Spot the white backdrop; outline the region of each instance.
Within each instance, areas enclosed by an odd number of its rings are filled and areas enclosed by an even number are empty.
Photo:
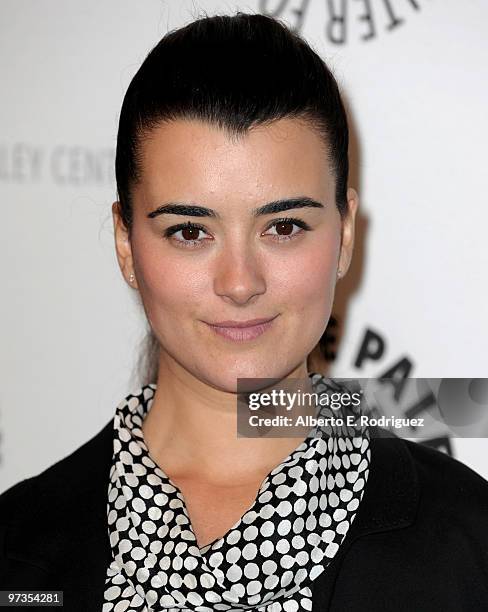
[[[361,196],[357,249],[351,271],[338,289],[337,302],[343,336],[331,376],[378,376],[404,357],[412,363],[411,377],[484,377],[486,373],[486,289],[488,208],[484,184],[487,130],[488,3],[484,0],[275,0],[271,1],[138,0],[2,0],[0,7],[0,73],[2,77],[0,124],[0,187],[2,214],[1,259],[0,490],[51,465],[97,433],[112,417],[117,403],[137,387],[132,372],[143,330],[143,317],[121,276],[115,258],[110,207],[115,195],[113,160],[119,109],[128,83],[150,49],[166,31],[189,22],[203,11],[232,13],[236,10],[274,13],[302,32],[333,69],[344,93],[353,123],[353,157],[357,164],[350,180]],[[487,441],[482,439],[452,440],[452,454],[488,478]],[[379,334],[385,345],[382,358],[357,366],[356,358],[367,329]]]

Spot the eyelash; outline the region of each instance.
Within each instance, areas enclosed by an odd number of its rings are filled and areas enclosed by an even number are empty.
[[[291,240],[300,235],[305,231],[309,231],[312,229],[308,224],[301,220],[295,218],[285,217],[274,220],[265,231],[266,231],[282,223],[289,223],[297,226],[301,228],[300,230],[291,235],[280,235],[276,234],[272,235],[275,241],[279,242]],[[196,229],[205,232],[204,226],[190,222],[182,223],[166,229],[162,235],[167,239],[171,239],[172,236],[179,231],[186,229]],[[176,239],[176,242],[185,248],[189,248],[204,241],[199,239],[193,240],[186,240]]]

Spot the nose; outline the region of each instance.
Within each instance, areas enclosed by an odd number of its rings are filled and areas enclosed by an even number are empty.
[[[239,305],[244,305],[249,302],[256,296],[265,293],[266,289],[266,283],[263,271],[264,265],[250,248],[235,248],[233,249],[226,249],[220,256],[216,264],[214,280],[214,290],[216,294],[224,299],[225,301]]]

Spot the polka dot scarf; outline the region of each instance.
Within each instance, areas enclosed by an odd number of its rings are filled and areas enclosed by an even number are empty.
[[[158,612],[162,610],[203,612],[255,610],[259,612],[299,612],[312,610],[311,583],[326,569],[345,537],[356,514],[368,478],[370,457],[369,434],[356,417],[352,426],[319,426],[312,428],[307,438],[265,478],[252,505],[224,536],[203,547],[198,547],[182,494],[178,488],[150,457],[141,430],[143,420],[152,405],[156,384],[148,384],[129,396],[118,405],[114,419],[114,451],[108,491],[108,527],[113,559],[107,569],[104,597],[103,612]],[[313,390],[318,393],[346,390],[319,374],[310,374]],[[335,409],[320,405],[318,416],[358,415],[351,407]]]

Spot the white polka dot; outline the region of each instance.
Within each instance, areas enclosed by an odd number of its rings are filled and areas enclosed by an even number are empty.
[[[285,482],[286,478],[286,474],[283,472],[281,472],[279,473],[271,479],[271,482],[275,485],[280,485]]]
[[[304,497],[297,499],[293,506],[293,511],[294,509],[295,514],[301,515],[302,514],[306,511],[307,507],[307,503],[306,499]]]
[[[281,484],[283,485],[280,485],[276,488],[275,493],[276,497],[280,499],[284,499],[287,498],[290,494],[290,489],[287,485]]]
[[[259,503],[264,504],[268,502],[272,499],[272,492],[270,491],[265,491],[265,492],[261,494],[258,498]]]
[[[290,544],[288,540],[286,539],[281,539],[277,542],[276,546],[276,550],[281,554],[286,554],[290,549]]]
[[[258,551],[256,544],[253,542],[246,544],[242,550],[242,555],[244,559],[249,560],[255,559],[257,555]]]
[[[226,538],[228,544],[232,546],[233,545],[237,544],[241,537],[241,535],[240,531],[236,530],[232,530],[228,535]]]
[[[127,517],[123,516],[123,517],[118,518],[115,525],[117,530],[120,532],[121,531],[126,531],[129,529],[130,525],[129,520]]]
[[[295,559],[290,555],[285,554],[280,558],[280,563],[281,567],[288,569],[292,567],[295,563]],[[278,545],[277,548],[278,550]]]
[[[139,582],[146,582],[149,577],[149,571],[148,569],[144,567],[137,570],[136,577]]]
[[[115,585],[108,588],[105,592],[105,598],[110,601],[114,600],[114,599],[120,595],[121,591],[120,587]]]
[[[309,561],[310,557],[310,556],[305,550],[298,552],[295,556],[295,560],[298,565],[307,565]]]
[[[134,463],[133,467],[133,471],[136,476],[141,477],[146,476],[147,472],[147,468],[142,464],[138,463]]]
[[[120,552],[122,553],[127,552],[132,549],[132,541],[128,539],[124,539],[122,540],[121,540],[118,547]]]
[[[338,506],[340,500],[335,492],[331,492],[328,497],[328,501],[330,505],[334,508]]]
[[[210,589],[214,587],[216,581],[213,575],[206,572],[200,576],[200,582],[201,586],[205,589]]]
[[[143,485],[139,487],[139,493],[141,497],[145,499],[149,499],[153,497],[153,490],[148,486],[144,484]]]
[[[146,504],[141,498],[137,497],[133,499],[131,503],[133,508],[137,513],[141,514],[145,512],[146,510]]]
[[[153,521],[147,520],[142,523],[142,528],[146,534],[151,534],[155,533],[156,529],[156,527]]]
[[[255,540],[257,537],[259,532],[256,526],[252,525],[252,526],[247,527],[244,531],[243,535],[244,539],[248,541]]]
[[[242,570],[240,566],[236,565],[231,565],[227,571],[226,575],[227,579],[231,581],[232,582],[236,582],[240,580],[242,576]]]
[[[169,582],[172,587],[176,589],[180,588],[182,584],[182,579],[179,573],[172,573],[169,578]]]
[[[138,560],[143,559],[146,555],[146,551],[141,547],[136,547],[131,550],[131,556],[134,560]]]
[[[258,566],[254,563],[249,563],[245,565],[244,571],[244,575],[249,579],[253,579],[257,578],[259,574],[259,570]]]
[[[203,599],[198,593],[194,592],[190,592],[188,595],[188,601],[191,605],[195,606],[199,606],[203,604],[204,600]]]
[[[296,495],[300,496],[304,496],[305,495],[307,491],[307,487],[305,481],[301,480],[297,480],[293,486],[293,491]]]
[[[339,508],[334,511],[333,515],[333,519],[338,522],[340,522],[344,520],[347,515],[347,511],[345,509]]]
[[[215,553],[214,553],[210,556],[209,563],[212,567],[219,567],[223,560],[223,555],[219,552]]]
[[[275,512],[275,508],[270,504],[265,504],[260,510],[260,517],[264,519],[268,519],[272,517],[273,516]]]
[[[119,453],[119,458],[122,463],[126,465],[131,465],[133,461],[133,457],[132,454],[127,451],[124,450]]]
[[[270,537],[273,534],[275,527],[274,523],[271,521],[265,521],[261,526],[260,531],[261,535],[266,538],[266,537]]]
[[[274,574],[265,578],[264,584],[264,588],[268,590],[272,590],[273,589],[279,584],[279,580],[278,576]]]
[[[187,570],[192,571],[198,566],[198,564],[197,560],[193,557],[186,557],[184,560],[184,566]]]
[[[261,543],[259,548],[260,552],[264,557],[268,557],[272,555],[274,550],[274,546],[271,540],[266,540]]]
[[[363,489],[364,487],[364,482],[363,478],[359,478],[354,484],[353,487],[353,491],[357,492]]]
[[[197,588],[198,584],[196,578],[193,574],[187,573],[184,577],[184,583],[187,588],[191,590],[193,590]]]
[[[292,507],[290,502],[285,500],[281,501],[277,507],[276,511],[280,516],[285,517],[289,515],[292,511]]]
[[[253,595],[259,593],[261,590],[262,586],[260,582],[256,580],[255,580],[248,582],[247,588],[246,590],[249,595]]]
[[[237,547],[234,546],[228,550],[225,557],[227,562],[230,564],[232,564],[237,562],[241,555],[241,550]]]
[[[164,608],[170,608],[175,606],[176,604],[176,600],[175,602],[174,598],[169,595],[166,594],[161,597],[160,601],[160,605]]]

